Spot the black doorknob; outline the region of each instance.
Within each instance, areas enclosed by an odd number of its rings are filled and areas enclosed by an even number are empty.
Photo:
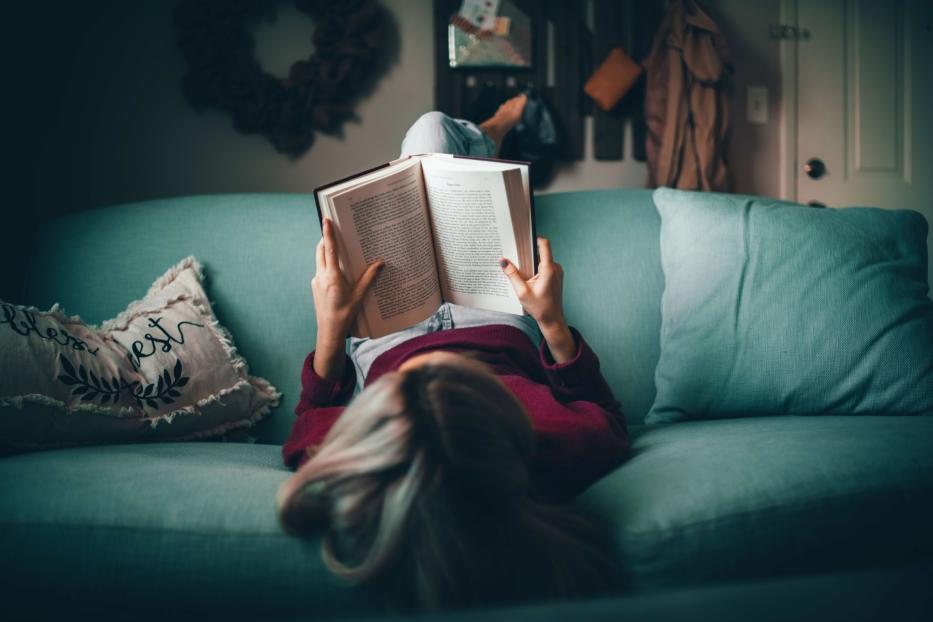
[[[826,172],[826,168],[824,163],[819,158],[811,158],[805,163],[804,168],[805,173],[812,179],[820,179]]]

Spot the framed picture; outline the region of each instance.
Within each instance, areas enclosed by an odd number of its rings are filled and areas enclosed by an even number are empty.
[[[451,16],[447,25],[448,59],[450,68],[506,67],[511,68],[532,68],[532,44],[533,30],[531,17],[510,0],[463,0],[459,11]]]

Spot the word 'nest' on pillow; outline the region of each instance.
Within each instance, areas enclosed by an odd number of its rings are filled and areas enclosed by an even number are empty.
[[[201,439],[252,426],[277,406],[281,395],[267,380],[249,375],[246,361],[237,354],[230,333],[218,323],[205,293],[201,265],[189,256],[157,279],[143,299],[130,304],[125,311],[98,327],[90,326],[76,316],[65,316],[56,305],[47,311],[0,302],[0,455],[32,450],[90,444]]]

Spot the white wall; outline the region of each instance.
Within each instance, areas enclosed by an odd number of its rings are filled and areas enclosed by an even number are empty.
[[[780,193],[780,120],[782,101],[779,41],[771,38],[768,31],[770,25],[779,23],[780,9],[779,0],[706,0],[705,2],[729,44],[734,68],[730,114],[731,138],[728,152],[729,164],[733,179],[733,192],[778,197]],[[769,122],[765,125],[751,125],[746,120],[746,90],[748,86],[763,86],[769,89]]]

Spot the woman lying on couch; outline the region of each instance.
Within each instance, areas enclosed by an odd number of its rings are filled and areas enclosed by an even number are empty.
[[[312,289],[317,318],[317,348],[307,357],[302,374],[303,389],[293,429],[282,450],[286,465],[299,470],[281,486],[276,503],[283,528],[299,537],[325,533],[322,552],[328,569],[347,579],[379,585],[395,606],[405,608],[446,608],[516,600],[578,597],[604,592],[616,580],[613,562],[605,555],[590,524],[558,505],[622,463],[629,447],[624,417],[599,369],[598,359],[579,333],[566,324],[562,304],[562,269],[553,259],[548,241],[538,238],[540,261],[537,275],[525,282],[507,259],[499,263],[530,317],[443,304],[429,320],[379,339],[351,339],[348,356],[345,337],[382,264],[374,262],[356,284],[347,282],[338,267],[338,243],[330,221],[324,220]],[[492,119],[478,126],[433,112],[423,116],[406,135],[402,154],[430,152],[494,155],[504,134],[520,120],[524,98],[507,101]],[[354,389],[365,382],[365,389],[353,398]]]

